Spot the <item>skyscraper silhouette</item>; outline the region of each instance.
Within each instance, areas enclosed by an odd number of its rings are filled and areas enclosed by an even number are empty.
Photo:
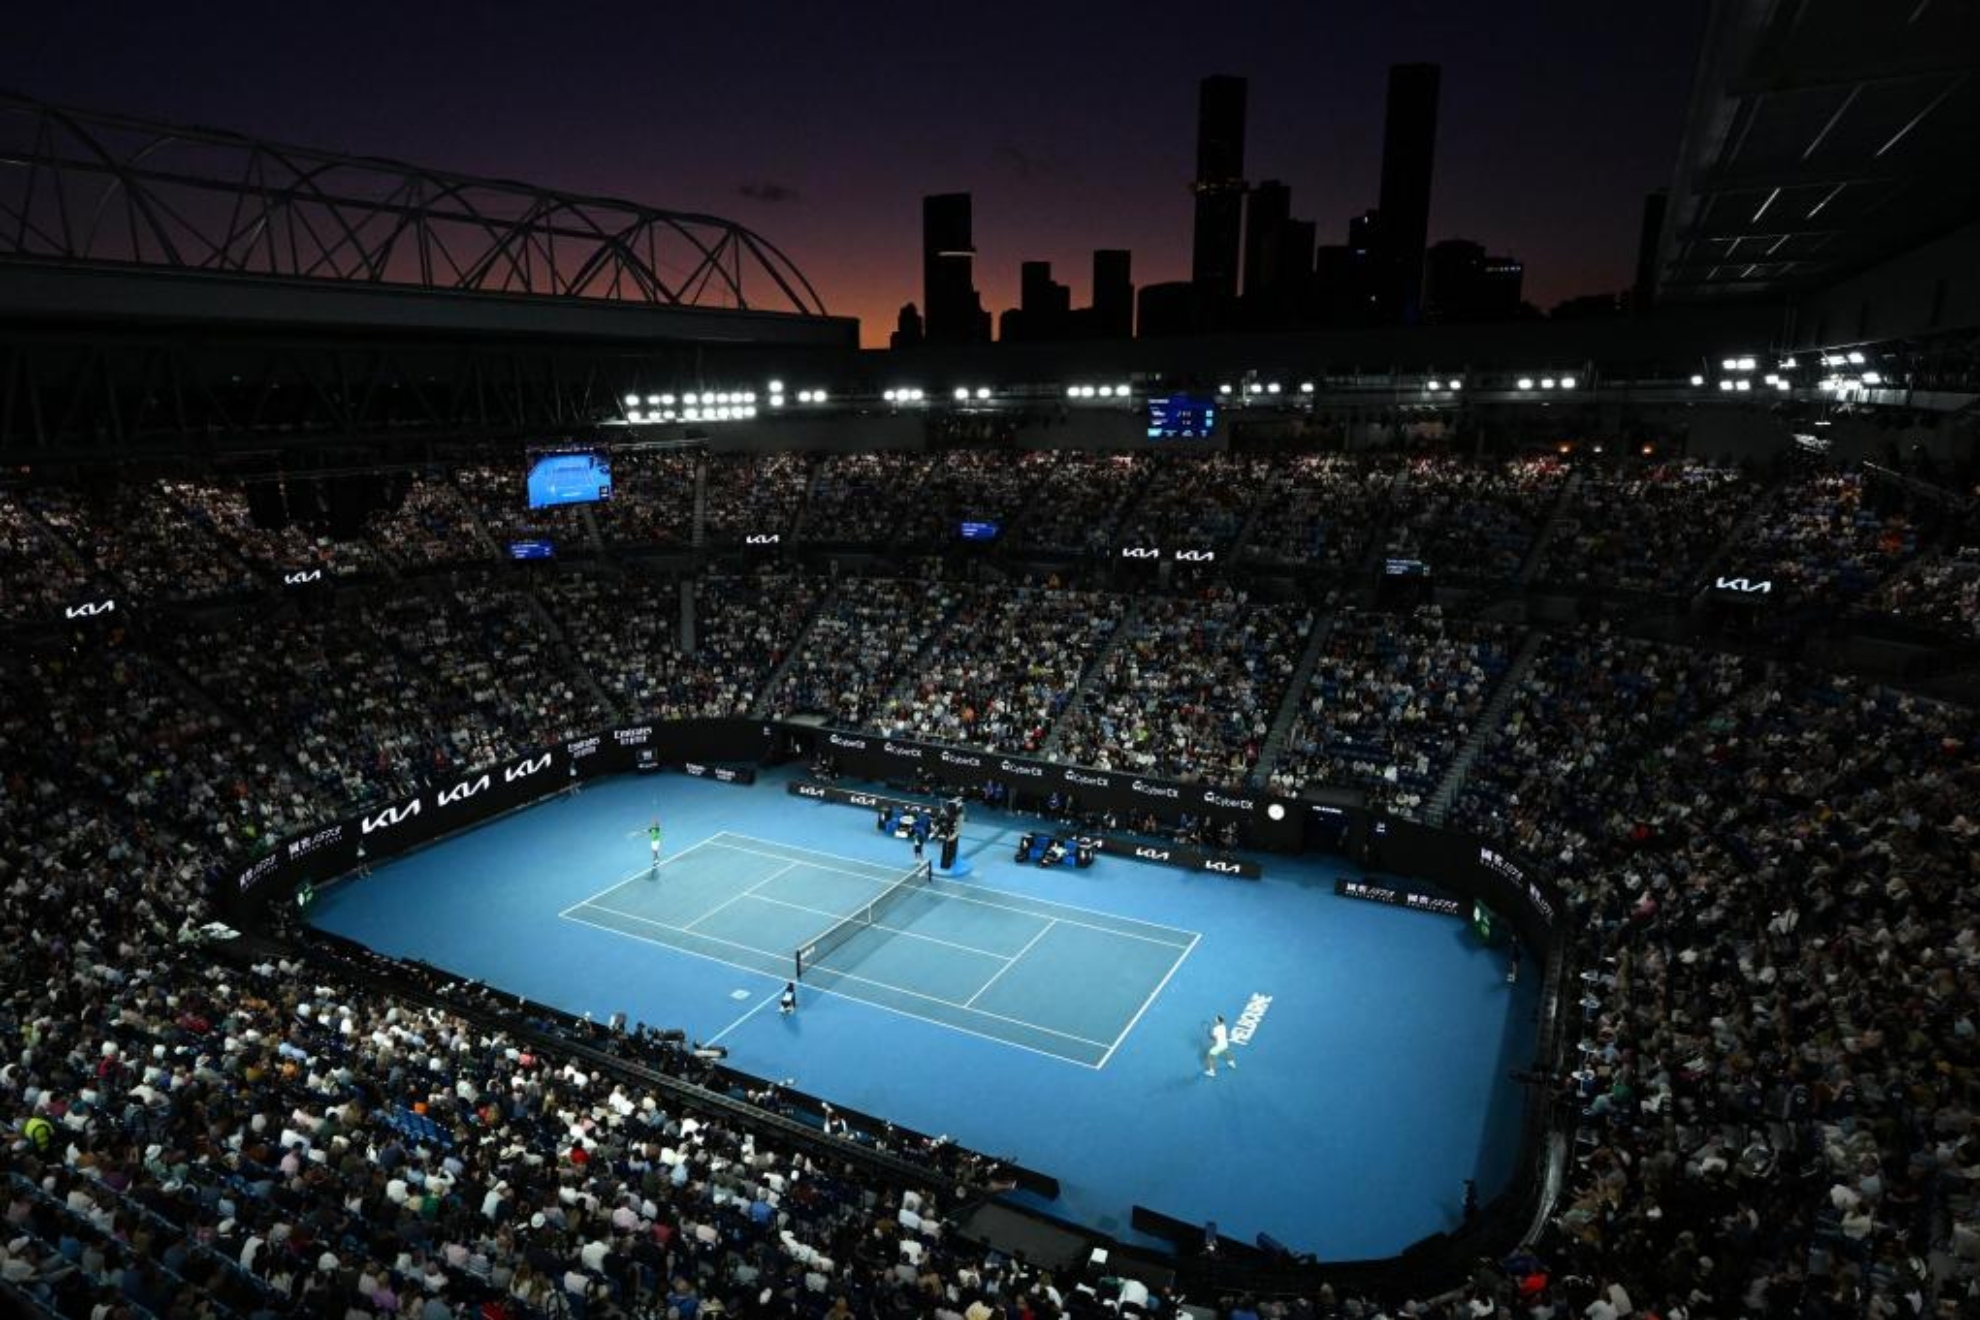
[[[1247,86],[1245,79],[1224,74],[1205,78],[1200,83],[1194,235],[1191,280],[1205,302],[1227,301],[1237,296],[1244,197],[1244,147]]]
[[[983,309],[973,282],[972,198],[968,192],[925,196],[923,202],[924,335],[928,343],[986,342],[990,337],[990,317]]]
[[[1381,285],[1378,296],[1383,319],[1410,324],[1419,321],[1433,168],[1440,79],[1440,67],[1433,64],[1392,65],[1389,76],[1379,203],[1381,222]]]
[[[1099,338],[1124,339],[1132,337],[1134,326],[1134,288],[1131,275],[1131,252],[1123,249],[1099,249],[1093,254],[1091,333]]]

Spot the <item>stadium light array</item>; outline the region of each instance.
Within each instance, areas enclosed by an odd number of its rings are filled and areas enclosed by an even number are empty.
[[[1880,385],[1883,380],[1881,374],[1875,371],[1866,371],[1861,378],[1863,384],[1870,385]]]
[[[1738,360],[1738,369],[1745,372],[1749,372],[1755,370],[1757,365],[1756,359],[1752,357],[1743,357]]]
[[[771,393],[768,401],[770,406],[774,408],[780,408],[784,406],[785,402],[785,397],[781,392]]]
[[[1437,392],[1441,387],[1440,382],[1434,379],[1425,382],[1424,388],[1429,392]]]
[[[975,397],[979,400],[988,400],[991,396],[991,390],[986,387],[979,387],[975,393]]]
[[[1577,386],[1577,379],[1572,376],[1563,376],[1559,382],[1561,390],[1574,390]]]
[[[1228,395],[1233,392],[1233,388],[1230,384],[1226,383],[1219,386],[1219,393],[1222,395]]]
[[[1556,380],[1551,377],[1547,377],[1540,380],[1540,385],[1543,390],[1553,389],[1556,385]]]
[[[1705,382],[1705,376],[1698,374],[1693,374],[1689,379],[1689,383],[1694,387],[1704,386]]]
[[[1266,385],[1266,392],[1275,395],[1281,393],[1282,387],[1279,382],[1271,382]]]
[[[768,391],[773,394],[782,393],[784,390],[784,384],[781,380],[773,379],[768,384]]]
[[[623,400],[625,406],[629,408],[636,407],[640,402],[640,397],[636,394],[627,394]]]
[[[1847,362],[1851,365],[1862,365],[1866,360],[1864,355],[1859,351],[1852,350],[1847,355]]]
[[[1517,382],[1517,388],[1521,390],[1531,390],[1534,386],[1534,382],[1532,378],[1528,377],[1520,377]]]
[[[1742,379],[1735,382],[1734,388],[1740,392],[1750,392],[1752,385],[1750,380]]]
[[[1722,379],[1718,381],[1718,388],[1723,392],[1729,392],[1733,390],[1734,386],[1734,382],[1729,379]]]
[[[956,387],[953,392],[953,396],[956,401],[967,401],[970,397],[970,390],[966,387]]]
[[[1446,388],[1451,391],[1456,392],[1462,389],[1463,382],[1459,379],[1453,378],[1446,383]]]
[[[1312,394],[1315,389],[1314,383],[1310,381],[1304,381],[1300,383],[1299,389],[1302,394]]]

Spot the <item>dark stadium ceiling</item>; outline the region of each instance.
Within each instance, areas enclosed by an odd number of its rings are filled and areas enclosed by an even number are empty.
[[[1720,0],[1713,6],[1659,251],[1660,300],[1777,297],[1824,285],[1938,235],[1980,215],[1980,7],[1971,0]]]

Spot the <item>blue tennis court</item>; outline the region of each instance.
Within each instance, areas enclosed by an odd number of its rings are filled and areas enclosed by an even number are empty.
[[[1196,933],[932,876],[785,843],[722,831],[562,911],[561,917],[771,976],[792,976],[804,950],[804,986],[1085,1067],[1102,1068],[1198,941]]]
[[[673,775],[601,780],[395,859],[321,893],[308,918],[320,927],[568,1011],[674,1028],[728,1050],[732,1067],[1055,1174],[1064,1192],[1043,1209],[1127,1237],[1132,1205],[1208,1220],[1241,1237],[1263,1231],[1336,1260],[1387,1255],[1459,1223],[1464,1177],[1488,1197],[1511,1176],[1524,1095],[1510,1073],[1530,1061],[1540,977],[1507,984],[1503,954],[1481,945],[1464,922],[1336,896],[1335,879],[1356,873],[1342,857],[1269,857],[1263,881],[1238,881],[1105,856],[1087,869],[1019,864],[1015,849],[1032,818],[973,810],[961,843],[968,874],[887,892],[916,865],[911,849],[862,811],[787,795],[781,768],[747,788]],[[1204,1077],[1203,1049],[1212,1013],[1245,1027],[1231,1048],[1242,1069]],[[792,1015],[775,1008],[804,945],[818,945]],[[666,853],[652,868],[646,829],[664,824]],[[848,937],[825,936],[851,917]]]

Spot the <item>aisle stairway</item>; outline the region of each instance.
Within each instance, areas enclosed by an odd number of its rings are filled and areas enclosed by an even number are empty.
[[[836,583],[831,590],[822,594],[782,659],[766,678],[754,697],[750,710],[753,718],[772,718],[773,698],[784,678],[798,658],[805,653],[817,624],[839,601],[841,586]]]
[[[1098,683],[1109,661],[1125,639],[1139,628],[1141,613],[1139,598],[1130,598],[1123,616],[1103,646],[1091,661],[1072,695],[1060,712],[1041,749],[1043,756],[1053,758],[1059,750],[1068,724],[1082,708],[1089,694]]]
[[[1330,613],[1317,618],[1281,701],[1258,761],[1247,777],[1247,783],[1256,787],[1267,783],[1300,712],[1304,706],[1307,687],[1333,629],[1336,616]]]
[[[1520,586],[1530,585],[1538,574],[1547,548],[1565,517],[1583,480],[1583,474],[1578,470],[1571,472],[1528,552],[1517,577]]]
[[[1425,806],[1424,819],[1435,826],[1443,823],[1477,757],[1497,732],[1524,679],[1540,653],[1546,634],[1534,629],[1529,632],[1513,660],[1501,676],[1494,691],[1472,726],[1470,733]]]
[[[622,717],[629,715],[598,681],[572,643],[567,632],[535,590],[526,589],[517,593],[535,614],[553,643],[555,650],[569,669],[577,675],[600,708]]]

